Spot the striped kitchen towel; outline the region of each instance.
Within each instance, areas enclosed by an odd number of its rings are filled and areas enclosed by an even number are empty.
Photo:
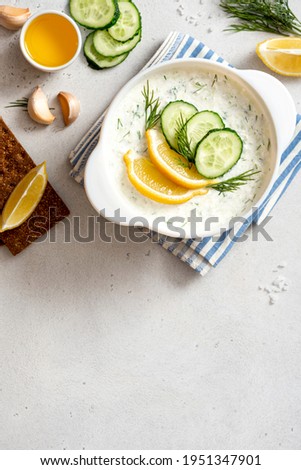
[[[282,156],[279,174],[268,196],[261,206],[255,209],[250,217],[241,223],[237,223],[229,230],[225,232],[219,237],[208,237],[201,240],[177,240],[152,232],[148,234],[153,240],[184,262],[201,275],[205,275],[212,267],[216,267],[227,254],[236,242],[244,233],[252,223],[261,223],[268,215],[290,184],[301,168],[301,116],[298,114],[295,134],[290,144]],[[176,32],[171,32],[160,48],[144,68],[172,59],[195,57],[216,61],[230,66],[225,60],[198,40],[188,35]],[[71,176],[79,183],[83,184],[85,164],[97,144],[100,130],[104,116],[103,114],[82,139],[70,155],[70,162],[72,166]]]

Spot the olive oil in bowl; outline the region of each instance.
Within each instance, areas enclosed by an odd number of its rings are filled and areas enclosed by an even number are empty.
[[[73,20],[66,15],[59,12],[51,11],[36,15],[26,23],[21,35],[21,49],[26,59],[35,66],[43,70],[48,71],[57,70],[63,68],[74,60],[78,54],[81,44],[81,39],[79,30]]]

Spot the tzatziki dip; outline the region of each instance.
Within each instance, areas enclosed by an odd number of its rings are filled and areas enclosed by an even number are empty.
[[[220,180],[229,179],[249,170],[258,171],[254,179],[233,192],[220,193],[210,188],[206,196],[197,196],[183,204],[174,205],[160,204],[140,194],[129,180],[123,158],[124,154],[130,150],[141,156],[148,156],[147,144],[145,136],[145,106],[142,90],[146,83],[146,79],[133,87],[120,102],[117,110],[113,116],[113,120],[110,150],[111,154],[107,156],[112,182],[127,201],[134,208],[137,214],[151,222],[158,217],[164,217],[168,225],[169,218],[180,217],[182,221],[180,225],[185,227],[192,212],[204,221],[210,218],[217,218],[219,227],[227,227],[232,219],[248,213],[261,196],[263,181],[271,170],[271,144],[267,120],[260,105],[246,88],[226,72],[216,74],[191,67],[187,71],[174,68],[164,74],[160,69],[149,76],[149,86],[160,101],[162,110],[171,101],[182,100],[192,104],[200,111],[209,110],[218,113],[228,128],[234,129],[243,141],[243,150],[240,160]]]

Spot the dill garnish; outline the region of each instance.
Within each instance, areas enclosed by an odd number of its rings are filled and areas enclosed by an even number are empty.
[[[153,128],[157,123],[159,120],[161,116],[161,112],[159,111],[160,103],[161,105],[159,98],[155,98],[154,91],[155,90],[150,90],[149,82],[148,80],[146,85],[143,89],[142,94],[145,100],[145,126],[146,130]]]
[[[28,108],[28,98],[23,97],[22,99],[19,99],[15,101],[8,103],[10,104],[4,107],[6,108],[24,108],[25,112]],[[56,108],[49,108],[50,110],[54,110]]]
[[[261,172],[259,171],[254,171],[254,169],[251,169],[237,176],[231,178],[227,180],[215,183],[212,184],[207,187],[209,187],[216,190],[221,194],[222,193],[229,192],[233,192],[235,191],[248,182],[254,180],[253,176]]]
[[[218,80],[218,76],[215,74],[214,78],[212,82],[211,87],[214,87]]]
[[[23,97],[24,98],[8,103],[10,104],[4,107],[6,108],[21,107],[27,109],[28,105],[28,98]]]
[[[192,164],[188,162],[187,163],[183,161],[179,158],[178,158],[177,162],[179,166],[183,167],[184,168],[189,168],[189,170],[192,166]]]
[[[191,139],[189,139],[186,125],[187,121],[184,121],[182,114],[181,114],[176,124],[176,137],[178,146],[178,150],[180,154],[186,158],[189,162],[194,161],[194,153],[191,148]]]
[[[192,93],[196,94],[200,93],[203,89],[204,88],[208,85],[206,84],[202,84],[199,82],[195,82],[195,84],[194,84],[197,89]]]
[[[241,22],[231,24],[227,30],[239,32],[240,31],[262,31],[269,32],[286,36],[291,35],[301,35],[301,23],[289,7],[288,0],[220,0],[220,7],[233,18],[237,18]]]

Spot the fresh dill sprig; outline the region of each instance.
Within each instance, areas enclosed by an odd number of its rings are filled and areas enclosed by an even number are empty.
[[[215,183],[212,184],[207,187],[209,187],[216,190],[221,194],[222,193],[229,192],[233,192],[235,191],[248,182],[254,180],[253,176],[254,176],[259,173],[260,173],[260,171],[256,171],[253,169],[251,169],[237,176],[231,178],[227,180]]]
[[[24,98],[8,103],[10,104],[4,107],[6,108],[21,107],[27,109],[28,105],[28,98],[23,97]]]
[[[183,115],[181,113],[180,116],[176,124],[176,137],[178,146],[178,150],[181,155],[183,156],[190,162],[194,160],[194,153],[191,148],[191,139],[189,139],[186,125],[187,121],[184,121]]]
[[[8,103],[10,104],[4,107],[6,108],[24,108],[25,112],[28,108],[28,98],[23,97],[22,99],[19,99],[15,101]],[[52,110],[56,109],[51,107],[48,109]]]
[[[146,130],[153,128],[157,123],[161,117],[161,113],[159,110],[161,104],[159,98],[155,98],[154,90],[150,90],[149,80],[146,85],[143,89],[142,94],[145,100],[145,126]]]
[[[188,168],[191,169],[192,165],[192,163],[185,160],[184,162],[180,157],[179,155],[179,158],[176,160],[178,165],[184,168]]]
[[[227,30],[239,32],[240,31],[263,31],[278,34],[285,36],[292,35],[301,35],[301,23],[300,21],[289,7],[288,0],[220,0],[220,7],[233,18],[237,18],[241,21],[238,23],[231,24]]]

